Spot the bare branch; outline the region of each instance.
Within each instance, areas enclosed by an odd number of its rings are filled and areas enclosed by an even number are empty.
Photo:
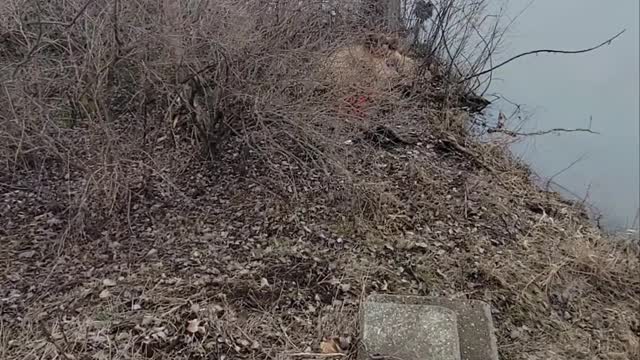
[[[584,53],[592,51],[609,44],[614,40],[623,34],[627,30],[625,29],[616,34],[616,35],[597,45],[586,49],[576,50],[565,50],[543,49],[530,51],[519,54],[506,60],[501,63],[481,72],[469,76],[459,81],[459,83],[463,83],[474,78],[484,75],[493,71],[515,60],[525,56],[543,53],[571,54],[577,54]]]
[[[54,339],[51,333],[47,328],[44,320],[41,320],[39,323],[41,330],[42,331],[44,335],[46,340],[55,347],[59,355],[66,360],[71,360],[69,356]]]
[[[17,64],[12,74],[13,79],[19,70],[22,66],[28,63],[34,53],[36,52],[40,45],[42,39],[43,33],[43,28],[41,24],[38,27],[38,33],[36,41],[27,54],[26,54],[21,62]],[[38,19],[40,19],[42,15],[41,10],[41,6],[39,1],[36,1],[37,15]]]
[[[96,0],[88,0],[76,14],[73,19],[69,22],[63,22],[52,20],[39,20],[36,22],[30,22],[26,25],[54,25],[63,26],[68,28],[74,25],[76,22],[85,11],[91,3],[92,3]]]
[[[487,130],[487,133],[503,133],[507,135],[515,137],[520,136],[536,136],[562,132],[584,132],[594,134],[601,134],[598,132],[592,131],[591,129],[583,128],[570,129],[562,128],[556,128],[540,131],[535,132],[523,133],[506,129],[492,128]]]
[[[567,166],[554,174],[547,180],[545,187],[546,191],[549,191],[550,184],[553,182],[556,177],[567,171],[573,167],[575,165],[581,161],[586,157],[586,154],[584,154],[572,162]]]

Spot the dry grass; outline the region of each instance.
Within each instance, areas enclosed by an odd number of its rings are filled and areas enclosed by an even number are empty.
[[[339,3],[334,17],[317,2],[197,1],[7,1],[0,6],[0,65],[0,207],[3,274],[1,280],[0,357],[10,359],[291,358],[290,354],[316,352],[322,337],[337,335],[357,336],[357,313],[362,296],[372,292],[468,297],[492,303],[502,359],[636,359],[640,329],[640,252],[634,243],[605,239],[583,215],[583,208],[533,186],[527,168],[513,161],[504,145],[482,143],[470,133],[464,94],[489,85],[490,77],[460,85],[456,79],[483,68],[499,44],[499,30],[482,16],[483,2],[441,1],[438,25],[428,36],[436,47],[418,49],[423,70],[400,86],[371,88],[331,81],[322,66],[343,45],[360,44],[368,35],[350,2]],[[394,130],[412,144],[383,146],[363,139],[364,132],[381,124]],[[370,99],[361,112],[352,110],[344,98],[365,93]],[[470,43],[469,34],[487,30],[492,42]],[[198,319],[195,333],[188,325]],[[357,354],[354,342],[348,356]]]

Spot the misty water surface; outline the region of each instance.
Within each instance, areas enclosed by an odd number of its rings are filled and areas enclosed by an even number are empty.
[[[531,116],[525,125],[525,130],[537,130],[560,127],[569,128],[590,127],[601,134],[572,133],[531,138],[514,146],[512,151],[525,159],[542,178],[551,177],[579,159],[571,168],[554,177],[554,181],[580,197],[584,197],[603,213],[603,224],[613,230],[636,226],[640,194],[640,157],[639,28],[640,6],[638,0],[603,1],[599,0],[512,0],[507,2],[510,17],[527,8],[509,29],[499,61],[523,51],[541,48],[575,49],[588,48],[601,42],[623,29],[627,29],[626,33],[610,45],[590,53],[575,55],[542,54],[521,59],[497,70],[491,91],[501,94],[510,100],[525,105],[525,112]],[[505,101],[496,106],[508,114],[512,109]]]

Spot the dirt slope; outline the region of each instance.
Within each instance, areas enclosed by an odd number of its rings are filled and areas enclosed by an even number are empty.
[[[297,353],[318,353],[325,337],[351,338],[344,353],[354,359],[358,349],[357,314],[361,300],[369,293],[410,294],[481,299],[492,304],[501,359],[640,359],[640,250],[633,243],[608,239],[587,220],[582,207],[534,186],[528,168],[512,159],[505,144],[481,142],[474,134],[466,87],[456,84],[452,66],[425,66],[412,78],[385,89],[340,86],[325,80],[316,66],[339,48],[361,41],[352,23],[297,8],[291,13],[256,2],[220,1],[163,13],[147,2],[52,1],[23,7],[0,6],[0,17],[12,20],[1,26],[0,53],[0,125],[0,359],[290,359]],[[352,109],[351,98],[365,99]]]

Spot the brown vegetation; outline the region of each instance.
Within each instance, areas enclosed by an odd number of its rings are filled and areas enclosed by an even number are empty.
[[[581,208],[533,185],[527,168],[512,159],[504,144],[480,142],[472,133],[467,95],[488,86],[490,76],[459,81],[486,68],[501,33],[482,14],[482,1],[449,0],[438,2],[437,24],[411,56],[418,64],[411,81],[381,88],[364,113],[343,113],[336,104],[363,89],[346,87],[321,70],[336,50],[355,45],[369,33],[351,2],[341,2],[333,8],[310,1],[30,1],[6,0],[0,6],[0,141],[0,263],[0,359],[290,358],[292,353],[318,353],[322,338],[357,336],[357,315],[360,299],[370,292],[457,296],[485,300],[492,304],[502,359],[638,359],[640,328],[640,254],[636,244],[607,240],[585,217]],[[495,42],[470,43],[469,34],[489,27]],[[388,135],[368,136],[370,129],[386,129],[408,142],[393,141]],[[356,356],[357,340],[350,343],[349,356]]]
[[[320,70],[327,73],[333,84],[345,89],[361,90],[365,89],[369,92],[383,92],[404,82],[409,82],[415,78],[418,65],[415,60],[399,52],[399,39],[375,34],[368,35],[365,41],[360,40],[358,44],[337,49],[328,59],[325,67]]]

